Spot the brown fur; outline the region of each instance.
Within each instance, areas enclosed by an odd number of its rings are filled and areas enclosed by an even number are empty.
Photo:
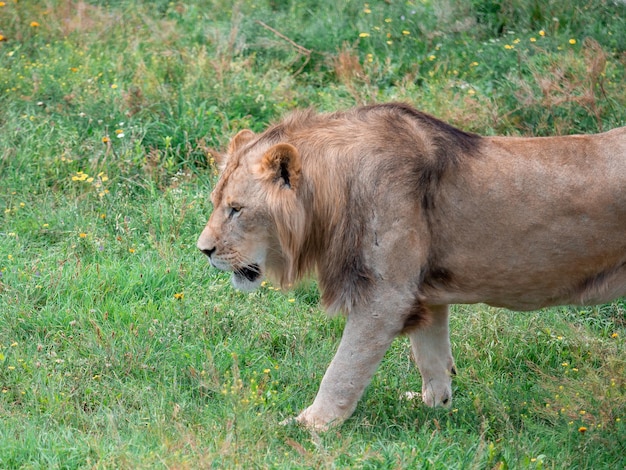
[[[349,319],[339,351],[328,371],[315,403],[298,418],[302,423],[323,427],[350,414],[356,400],[332,400],[334,393],[358,398],[385,346],[398,334],[408,332],[424,382],[424,400],[429,404],[450,403],[449,375],[454,368],[447,337],[447,304],[483,302],[525,311],[556,304],[606,302],[626,293],[626,127],[599,135],[544,138],[483,137],[464,132],[401,103],[363,107],[331,114],[317,114],[312,111],[295,112],[260,135],[243,130],[232,140],[227,154],[220,163],[221,177],[212,194],[214,211],[197,244],[218,268],[234,271],[233,283],[244,289],[256,287],[264,274],[288,287],[312,271],[317,275],[323,303],[329,312],[343,311]],[[345,349],[363,369],[358,387],[341,386],[339,378],[347,369]],[[371,348],[362,351],[354,338],[357,333],[370,335]]]

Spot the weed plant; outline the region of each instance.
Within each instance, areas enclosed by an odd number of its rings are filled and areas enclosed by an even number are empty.
[[[454,306],[452,340],[459,373],[454,382],[455,401],[452,409],[427,409],[416,401],[403,399],[405,392],[422,388],[405,339],[396,340],[352,418],[340,428],[320,435],[279,423],[311,402],[341,335],[343,318],[326,318],[319,306],[314,282],[283,294],[268,283],[252,295],[233,291],[227,275],[212,270],[193,245],[211,210],[207,200],[216,175],[211,154],[241,128],[259,130],[291,109],[310,106],[326,111],[371,102],[403,100],[465,129],[486,134],[543,135],[601,131],[626,124],[626,3],[616,0],[399,1],[225,0],[164,1],[7,0],[0,2],[0,468],[64,468],[626,468],[626,301],[590,308],[558,308],[522,314],[482,306]]]

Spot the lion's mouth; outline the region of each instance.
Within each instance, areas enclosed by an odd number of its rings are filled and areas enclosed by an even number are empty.
[[[252,282],[256,281],[260,277],[261,273],[260,267],[256,263],[251,265],[238,268],[234,271],[234,275]]]

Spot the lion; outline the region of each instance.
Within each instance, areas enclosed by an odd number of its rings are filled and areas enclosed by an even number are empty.
[[[266,277],[287,288],[311,273],[317,277],[323,305],[329,314],[340,312],[347,316],[343,336],[312,404],[294,418],[297,423],[319,431],[339,424],[351,415],[393,339],[402,334],[409,336],[413,355],[422,378],[422,401],[429,406],[451,406],[451,381],[456,372],[449,337],[449,305],[481,303],[523,311],[568,304],[586,305],[609,302],[626,294],[626,126],[602,134],[547,137],[487,137],[465,132],[403,103],[387,103],[321,115],[311,110],[294,112],[258,135],[245,129],[232,138],[226,153],[218,158],[220,176],[211,194],[213,211],[196,244],[215,268],[232,272],[233,287],[246,291],[256,289]]]

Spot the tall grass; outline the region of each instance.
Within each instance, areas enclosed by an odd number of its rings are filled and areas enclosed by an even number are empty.
[[[345,425],[322,436],[277,424],[310,403],[340,337],[344,319],[328,319],[320,309],[314,283],[284,294],[267,285],[253,295],[234,292],[226,276],[211,270],[193,246],[210,210],[207,199],[216,174],[209,154],[245,126],[258,131],[290,109],[309,106],[330,110],[373,101],[404,100],[468,130],[486,133],[541,135],[599,131],[626,124],[626,5],[616,1],[535,2],[474,0],[470,2],[240,1],[198,0],[186,2],[127,0],[105,2],[61,0],[36,2],[5,0],[0,11],[0,468],[294,468],[624,468],[626,464],[626,302],[584,309],[562,308],[523,314],[479,306],[456,306],[452,323],[453,350],[459,367],[452,410],[433,410],[403,399],[404,392],[421,388],[405,339],[395,341],[354,415]]]

